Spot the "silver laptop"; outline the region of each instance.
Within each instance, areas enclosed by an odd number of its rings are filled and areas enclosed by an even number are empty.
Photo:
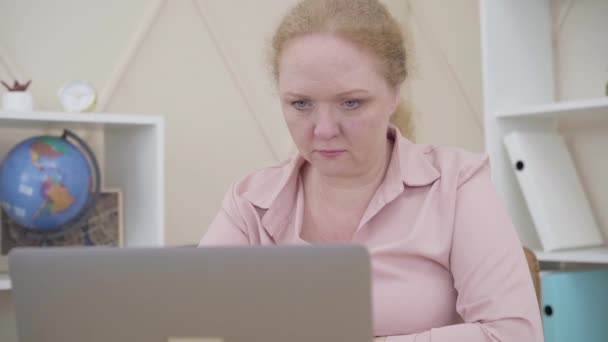
[[[368,342],[372,340],[371,295],[369,255],[363,247],[352,245],[336,246],[226,247],[190,248],[175,247],[161,248],[110,248],[103,247],[71,248],[37,248],[15,249],[9,254],[9,271],[13,285],[19,342],[220,342],[287,342],[341,342]]]

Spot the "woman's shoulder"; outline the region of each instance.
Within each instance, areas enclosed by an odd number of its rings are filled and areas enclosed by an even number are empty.
[[[260,207],[264,207],[268,206],[285,186],[294,179],[293,175],[298,172],[299,167],[302,162],[299,157],[293,157],[281,161],[269,166],[257,169],[234,181],[231,187],[232,196],[245,199]]]
[[[476,175],[480,175],[487,171],[489,175],[490,163],[488,154],[484,152],[474,152],[461,147],[436,144],[415,144],[425,157],[437,170],[440,174],[441,178],[453,180],[459,187]]]
[[[293,161],[293,159],[286,159],[271,165],[260,168],[255,169],[251,171],[245,175],[235,180],[234,184],[238,189],[242,190],[246,190],[260,185],[261,184],[265,184],[277,179],[289,169],[290,165]]]

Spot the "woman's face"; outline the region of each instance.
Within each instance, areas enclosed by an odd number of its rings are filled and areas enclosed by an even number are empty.
[[[399,89],[390,86],[380,73],[377,59],[366,51],[343,39],[328,34],[311,34],[296,38],[288,43],[280,57],[278,85],[283,113],[291,135],[299,151],[308,162],[325,177],[357,177],[365,174],[385,161],[386,137],[390,117],[397,105]]]

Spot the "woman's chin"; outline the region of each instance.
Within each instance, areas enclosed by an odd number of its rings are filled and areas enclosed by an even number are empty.
[[[353,175],[353,169],[348,167],[342,163],[324,163],[316,163],[312,165],[317,171],[321,175],[325,177],[339,178],[342,177],[349,177]]]

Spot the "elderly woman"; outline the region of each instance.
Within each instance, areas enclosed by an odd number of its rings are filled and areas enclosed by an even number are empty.
[[[376,340],[389,342],[422,341],[543,341],[541,319],[533,285],[518,237],[491,183],[487,157],[448,147],[414,144],[403,135],[409,134],[409,118],[400,105],[400,88],[407,76],[405,47],[400,29],[385,7],[376,0],[303,0],[287,14],[274,35],[272,63],[285,121],[299,153],[281,164],[257,171],[234,183],[226,194],[222,208],[199,245],[267,245],[333,243],[365,244],[372,258],[374,325]],[[401,129],[390,122],[401,122]]]

